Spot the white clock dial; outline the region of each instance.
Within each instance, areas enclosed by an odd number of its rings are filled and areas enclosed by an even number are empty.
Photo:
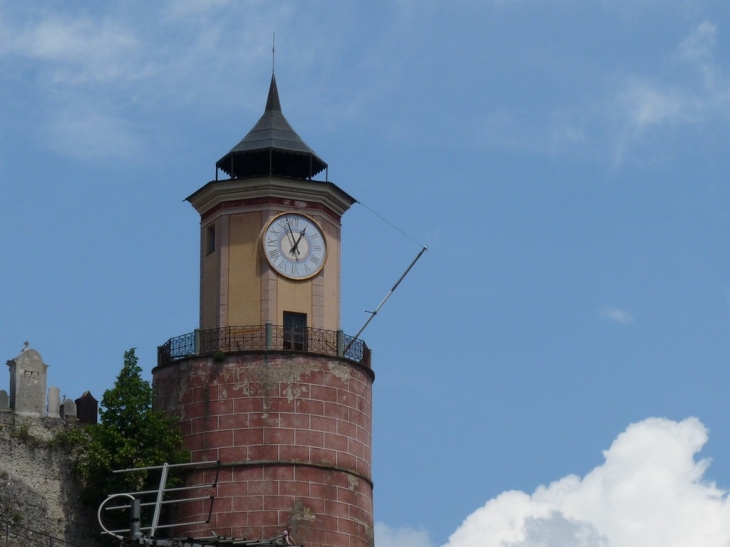
[[[324,234],[315,221],[304,215],[297,213],[283,213],[270,220],[264,230],[262,240],[263,251],[266,258],[271,267],[280,274],[291,279],[300,280],[311,278],[323,268],[327,257],[327,249]]]

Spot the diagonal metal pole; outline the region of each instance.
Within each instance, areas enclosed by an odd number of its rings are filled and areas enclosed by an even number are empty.
[[[157,496],[157,501],[151,526],[150,537],[154,538],[156,529],[158,525],[165,488],[167,482],[168,470],[168,463],[163,463],[159,488]]]
[[[370,313],[371,315],[362,327],[345,348],[343,352],[344,356],[352,345],[359,337],[375,316],[380,310],[412,268],[428,248],[424,246],[405,271],[384,298],[376,309]]]

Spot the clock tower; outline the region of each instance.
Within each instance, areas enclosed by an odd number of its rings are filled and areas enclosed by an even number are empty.
[[[212,181],[187,198],[201,215],[201,286],[200,329],[263,324],[283,325],[284,312],[299,314],[303,326],[334,331],[339,330],[340,258],[340,218],[355,200],[333,183],[312,180],[317,174],[327,171],[327,164],[310,149],[292,128],[282,113],[275,78],[272,78],[264,114],[242,141],[216,163],[216,175],[222,170],[230,179]]]
[[[173,517],[180,523],[190,523],[174,535],[271,538],[288,529],[294,542],[312,547],[370,547],[373,543],[371,458],[372,374],[369,349],[362,341],[345,335],[340,328],[340,255],[341,217],[356,200],[328,179],[327,165],[295,132],[282,113],[276,82],[273,75],[264,113],[247,135],[216,163],[216,177],[187,198],[200,215],[200,327],[191,333],[173,338],[158,348],[158,364],[153,371],[156,407],[179,416],[184,439],[198,467],[186,477],[190,485],[210,482],[211,469],[219,459],[222,465],[209,524],[202,524],[210,509],[203,501],[184,504]]]

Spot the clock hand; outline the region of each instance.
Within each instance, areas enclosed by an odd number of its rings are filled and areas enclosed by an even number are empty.
[[[300,253],[298,247],[298,245],[304,235],[305,235],[306,227],[300,232],[300,233],[299,237],[293,246],[290,251],[290,253],[295,255],[297,260],[298,260],[298,256]]]
[[[289,231],[288,231],[287,235],[292,245],[293,247],[294,245],[294,240],[293,231],[292,231],[290,222],[288,217],[284,217],[286,218],[286,223]],[[291,249],[290,252],[291,254]]]

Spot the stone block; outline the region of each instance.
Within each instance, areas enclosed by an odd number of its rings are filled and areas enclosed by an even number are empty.
[[[277,461],[279,456],[278,446],[274,445],[257,445],[257,446],[248,446],[248,459],[255,461]]]
[[[8,393],[4,390],[0,390],[0,411],[8,411],[10,410]]]
[[[294,443],[295,433],[295,429],[271,428],[266,428],[264,431],[264,444],[285,444],[289,445]]]
[[[281,445],[279,451],[280,460],[287,462],[295,461],[302,462],[309,461],[309,447],[292,445]]]
[[[77,412],[76,405],[74,401],[70,399],[65,399],[61,405],[60,410],[61,418],[68,422],[73,422],[77,421]]]
[[[20,415],[41,417],[45,416],[47,371],[48,365],[44,364],[41,356],[36,350],[29,349],[27,341],[25,347],[16,358],[7,361],[10,371],[10,385],[9,404],[10,408]]]
[[[60,389],[57,387],[51,387],[48,391],[48,417],[51,418],[60,419]]]

